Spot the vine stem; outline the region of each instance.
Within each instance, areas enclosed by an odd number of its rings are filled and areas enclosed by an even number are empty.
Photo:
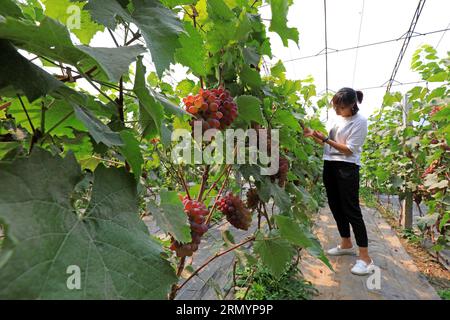
[[[95,84],[89,76],[79,69],[77,69],[79,74],[88,81],[91,86],[93,87],[103,96],[109,101],[115,105],[118,105],[117,102],[112,99]]]
[[[255,273],[256,272],[256,268],[257,267],[253,268],[251,273],[248,278],[246,282],[248,283],[252,281]],[[246,289],[244,296],[243,295],[242,300],[246,300],[246,298],[248,294],[251,287],[251,285],[250,283]]]
[[[197,23],[196,18],[198,15],[198,13],[195,7],[195,5],[191,5],[192,13],[192,15],[191,15],[185,10],[186,13],[192,18],[193,22],[194,28],[197,28]],[[200,81],[200,85],[203,90],[204,88],[204,81],[202,76],[199,76]],[[202,29],[201,26],[200,29]]]
[[[180,290],[182,288],[196,275],[210,263],[216,259],[248,243],[255,240],[255,236],[252,236],[244,241],[231,247],[226,250],[217,253],[206,261],[189,276],[181,285],[177,286],[176,291],[176,292]]]
[[[0,111],[9,107],[9,105],[10,107],[12,103],[10,102],[6,102],[5,104],[1,105],[0,106]]]
[[[202,180],[200,190],[197,199],[197,201],[201,201],[203,196],[204,190],[205,192],[207,182],[209,175],[210,165],[206,165],[202,176]]]
[[[21,97],[19,96],[21,95],[17,95],[17,96],[24,111],[26,115],[28,121],[32,130],[33,134],[35,134],[35,130],[36,131],[34,126],[29,115],[27,110]]]
[[[184,268],[186,257],[182,257],[179,262],[177,269],[177,274],[176,272],[177,277],[180,277]],[[172,300],[174,299],[179,288],[177,284],[174,284],[171,289],[170,296],[169,294],[169,299]]]
[[[210,193],[217,185],[217,184],[226,172],[227,172],[228,168],[231,165],[227,165],[224,169],[223,171],[213,184],[211,186],[206,193],[204,197],[206,199],[207,197]]]
[[[44,136],[41,140],[41,147],[46,138],[50,136],[50,133],[60,125],[66,120],[73,114],[74,114],[74,112],[73,110],[71,111],[61,119],[54,125],[48,130],[47,131]]]
[[[267,212],[267,209],[265,204],[264,202],[262,206],[264,210],[263,214],[268,224],[269,229],[271,232],[272,228],[272,227],[269,216]]]
[[[226,186],[231,172],[232,166],[230,165],[228,170],[226,176],[225,180],[214,201],[213,207],[212,207],[210,212],[209,213],[205,222],[205,225],[208,225],[212,217],[212,215],[215,210],[216,209],[218,200],[222,193],[225,187]]]
[[[191,198],[187,184],[185,180],[185,179],[184,175],[182,171],[176,170],[176,172],[181,181],[182,184],[189,199],[191,199]]]

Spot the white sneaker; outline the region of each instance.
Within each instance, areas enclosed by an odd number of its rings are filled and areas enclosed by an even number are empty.
[[[362,260],[358,259],[355,264],[351,269],[351,272],[356,275],[367,275],[373,272],[374,272],[374,268],[375,266],[373,262],[373,260],[368,264]]]
[[[347,255],[354,255],[355,253],[355,251],[353,247],[352,248],[342,249],[340,245],[337,245],[337,246],[327,251],[328,255],[334,256]]]

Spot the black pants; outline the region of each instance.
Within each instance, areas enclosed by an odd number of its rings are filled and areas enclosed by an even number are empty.
[[[328,203],[336,222],[341,237],[350,238],[350,225],[351,225],[355,236],[356,242],[359,247],[368,247],[367,231],[363,219],[359,202],[359,167],[357,164],[340,161],[332,161],[324,160],[323,179],[328,199]]]

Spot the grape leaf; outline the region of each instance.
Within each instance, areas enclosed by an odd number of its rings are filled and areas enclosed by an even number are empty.
[[[194,27],[189,21],[184,24],[187,34],[182,34],[180,37],[181,48],[177,49],[175,56],[176,60],[180,63],[191,68],[194,74],[201,76],[205,76],[206,74],[205,62],[206,50],[205,51],[203,40],[199,32]]]
[[[271,69],[271,74],[275,77],[282,79],[284,79],[286,70],[284,65],[283,64],[281,60],[279,60]]]
[[[263,262],[269,269],[275,277],[279,277],[286,269],[287,265],[291,260],[294,255],[294,250],[287,240],[277,236],[276,232],[272,232],[267,238],[263,237],[260,233],[256,238],[254,246],[254,252],[258,254]]]
[[[311,243],[299,226],[294,220],[286,216],[276,215],[275,220],[280,231],[280,235],[284,238],[290,242],[303,248],[310,247]]]
[[[17,158],[11,163],[0,163],[0,213],[1,223],[6,225],[6,237],[0,256],[0,298],[6,299],[165,299],[171,286],[177,279],[170,264],[161,257],[162,248],[158,243],[150,238],[146,227],[139,218],[136,185],[134,178],[122,168],[106,168],[102,165],[98,166],[94,173],[94,180],[90,202],[84,213],[76,212],[71,204],[70,195],[83,176],[72,152],[63,159],[36,147],[29,158]],[[80,290],[69,290],[71,273],[67,273],[71,266],[78,267],[80,272]]]
[[[23,18],[23,16],[22,12],[20,8],[14,1],[10,0],[2,0],[1,2],[0,11],[0,15],[7,16],[11,16],[15,18]]]
[[[131,15],[121,5],[118,1],[114,0],[89,0],[89,2],[84,6],[84,10],[89,11],[93,20],[105,26],[110,29],[115,30],[117,23],[117,18],[121,18],[128,22],[132,21]]]
[[[290,112],[284,109],[280,109],[276,111],[274,116],[273,117],[273,121],[289,127],[290,128],[296,131],[301,131],[301,127],[297,119],[293,116],[292,112]]]
[[[127,72],[130,63],[136,59],[136,56],[146,51],[142,46],[136,46],[117,48],[96,48],[85,46],[75,46],[70,39],[70,34],[65,26],[53,19],[46,17],[37,25],[24,21],[9,17],[5,18],[0,15],[0,37],[12,41],[17,47],[39,55],[45,56],[58,61],[70,64],[74,66],[82,66],[95,64],[99,65],[106,74],[111,82],[117,82],[122,74]]]
[[[187,5],[191,4],[195,5],[196,4],[198,0],[161,0],[161,2],[165,5],[169,7],[174,7],[180,5]]]
[[[158,75],[161,77],[165,69],[169,67],[170,63],[174,61],[174,54],[176,49],[180,47],[179,38],[185,32],[180,21],[174,12],[164,7],[158,0],[133,0],[134,5],[133,20],[141,31],[152,56],[152,59],[155,64]]]
[[[140,116],[141,114],[140,123],[141,127],[143,136],[146,136],[151,133],[153,135],[156,133],[161,133],[161,127],[164,120],[164,110],[161,104],[157,102],[151,94],[149,90],[146,85],[145,78],[146,69],[142,62],[142,58],[139,58],[137,62],[135,82],[134,85],[134,91],[139,99],[140,109]]]
[[[166,191],[162,190],[160,194],[160,206],[153,202],[149,202],[147,206],[149,211],[155,219],[158,226],[167,233],[171,234],[176,240],[185,243],[192,241],[187,216],[184,212],[184,208],[178,196],[177,192],[173,191]]]
[[[96,48],[84,46],[78,46],[78,50],[79,49],[87,54],[91,57],[100,65],[107,75],[109,80],[113,82],[118,82],[120,78],[123,74],[128,73],[128,68],[131,63],[136,60],[137,56],[145,52],[145,48],[139,45],[124,47],[112,48]]]
[[[87,109],[82,106],[72,103],[76,116],[79,120],[83,122],[86,127],[91,135],[97,143],[101,142],[110,147],[113,146],[120,146],[124,144],[120,137],[120,133],[114,132],[106,125],[93,115],[91,111]]]
[[[9,41],[3,40],[0,39],[0,61],[8,61],[8,63],[0,63],[0,94],[6,96],[16,96],[17,93],[25,95],[31,102],[44,95],[64,86],[64,84],[56,79],[48,73],[27,60],[20,54],[17,51]]]
[[[45,6],[45,14],[50,17],[57,20],[66,25],[68,25],[68,29],[75,34],[82,43],[89,44],[90,41],[97,32],[105,30],[104,27],[92,21],[89,12],[86,10],[82,10],[83,4],[81,3],[68,0],[41,0]],[[74,27],[70,29],[70,22],[75,19],[79,19],[79,26],[74,25]],[[81,13],[79,17],[74,16],[79,13]]]
[[[131,14],[118,3],[117,0],[89,0],[89,3],[85,6],[85,10],[89,10],[94,20],[110,28],[116,27],[116,17],[121,17],[124,21],[135,24],[140,30],[150,52],[158,74],[161,77],[164,72],[174,60],[174,56],[176,49],[180,47],[179,37],[185,32],[180,21],[174,12],[164,6],[157,0],[133,0],[134,12]]]
[[[247,85],[254,89],[256,89],[260,87],[262,83],[261,78],[259,72],[252,68],[246,65],[244,65],[240,73],[240,77],[242,82]]]
[[[333,269],[329,261],[325,255],[318,241],[314,241],[314,236],[304,227],[299,224],[291,218],[286,216],[277,215],[275,218],[276,223],[280,231],[280,235],[291,243],[306,249],[314,256],[322,261],[331,269]]]
[[[284,46],[287,47],[289,39],[293,40],[298,45],[299,38],[299,34],[297,28],[291,28],[287,27],[287,16],[289,8],[291,2],[288,0],[270,0],[271,9],[272,15],[271,23],[269,29],[271,31],[278,33],[282,41]]]
[[[142,166],[144,163],[143,157],[140,149],[139,142],[135,137],[132,130],[124,130],[120,132],[120,137],[125,144],[119,148],[121,152],[127,160],[130,165],[132,169],[136,179],[139,180],[142,170]]]
[[[207,3],[207,11],[210,18],[214,20],[221,20],[219,19],[226,20],[230,20],[236,17],[235,16],[235,15],[223,0],[208,0]]]
[[[238,106],[239,117],[249,123],[252,121],[258,122],[260,124],[264,124],[264,121],[261,109],[261,104],[259,99],[253,96],[247,95],[243,95],[236,98],[236,102]]]

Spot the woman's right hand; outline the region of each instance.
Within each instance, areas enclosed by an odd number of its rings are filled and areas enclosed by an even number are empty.
[[[304,135],[304,137],[312,137],[314,133],[314,132],[315,131],[310,128],[305,127],[303,131]]]

